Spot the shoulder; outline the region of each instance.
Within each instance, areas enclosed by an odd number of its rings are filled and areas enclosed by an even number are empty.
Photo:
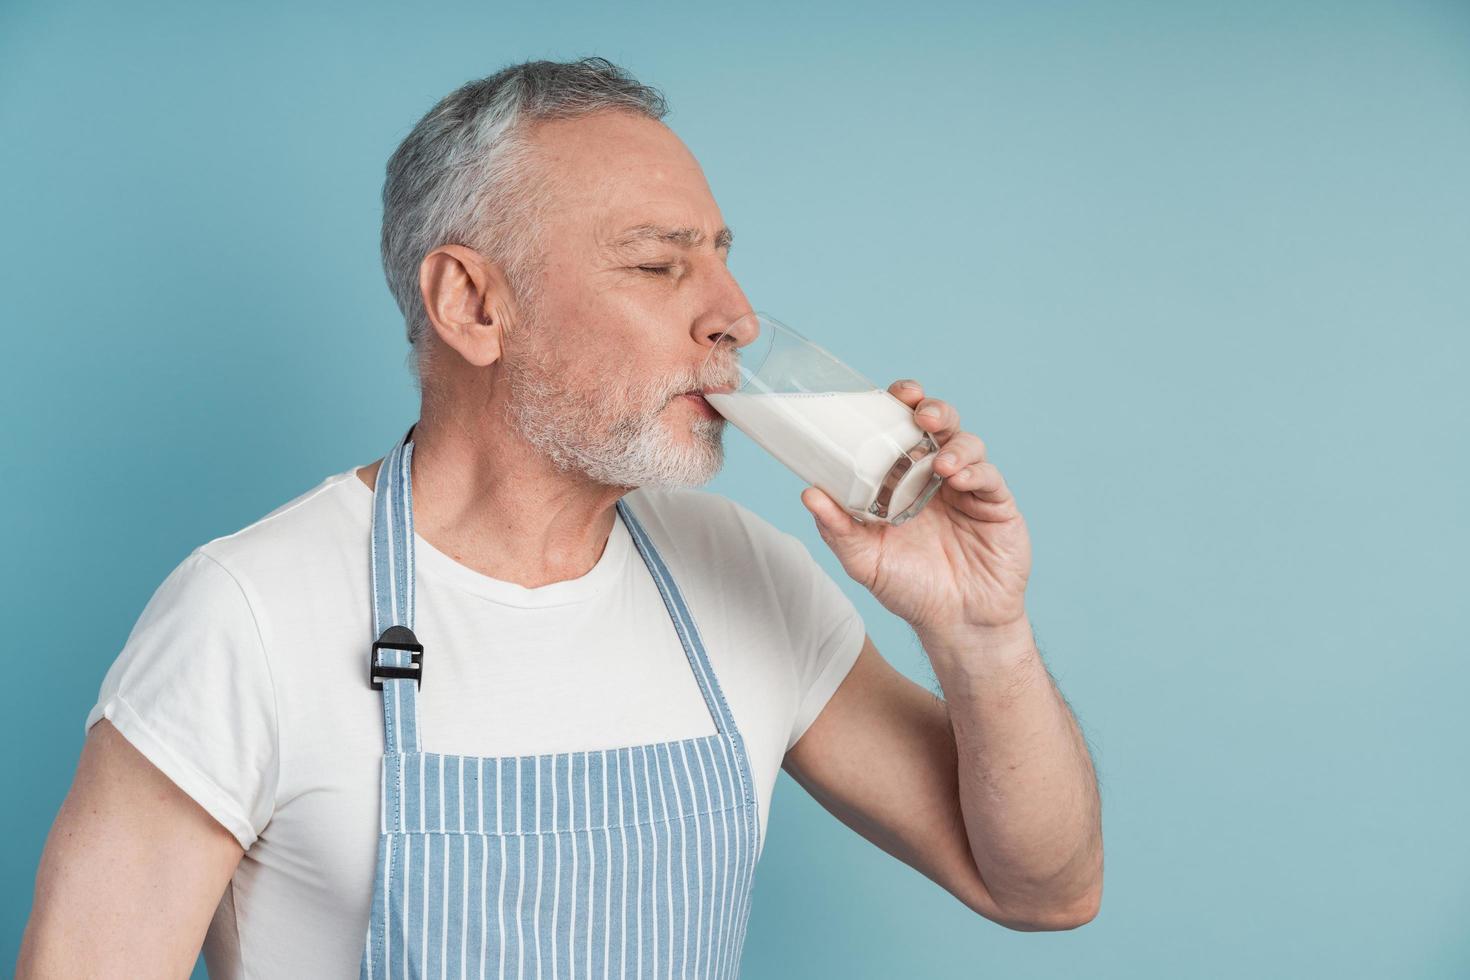
[[[318,570],[325,563],[340,563],[344,555],[344,542],[356,542],[366,549],[366,535],[370,533],[370,491],[357,479],[354,468],[326,477],[311,488],[282,503],[239,529],[206,541],[195,549],[237,578],[257,583],[284,582]]]

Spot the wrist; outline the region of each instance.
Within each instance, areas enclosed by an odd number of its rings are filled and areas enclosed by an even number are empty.
[[[920,639],[931,638],[944,643],[960,642],[970,646],[978,644],[987,646],[1013,645],[1019,642],[1028,642],[1031,638],[1031,625],[1025,612],[1010,622],[999,624],[941,623],[913,627]]]
[[[1034,651],[1034,639],[1029,619],[1024,613],[1010,623],[989,625],[961,624],[934,625],[915,629],[916,635],[931,658],[958,659],[976,665],[992,665],[1015,662],[1024,659]]]

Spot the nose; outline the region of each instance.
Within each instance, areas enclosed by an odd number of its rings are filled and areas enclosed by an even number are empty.
[[[710,347],[701,368],[701,376],[713,363],[728,355],[715,352],[743,347],[751,343],[758,337],[760,330],[757,314],[754,310],[747,310],[730,318],[726,317],[700,326],[699,340]]]
[[[704,317],[696,328],[696,335],[701,343],[712,345],[727,337],[731,342],[731,346],[743,346],[754,340],[758,333],[758,325],[755,321],[755,312],[748,307],[734,314],[711,315]]]

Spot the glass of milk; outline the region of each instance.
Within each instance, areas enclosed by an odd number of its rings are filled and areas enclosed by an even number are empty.
[[[704,397],[710,406],[808,483],[822,489],[858,521],[899,525],[913,517],[936,493],[943,480],[931,470],[939,445],[915,423],[913,409],[786,325],[761,312],[751,312],[731,323],[717,339],[700,372],[703,378],[716,357],[733,359],[740,381],[705,390]],[[748,344],[721,343],[732,330],[747,335],[759,330]]]

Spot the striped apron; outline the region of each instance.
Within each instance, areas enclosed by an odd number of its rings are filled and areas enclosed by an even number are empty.
[[[371,913],[359,977],[737,978],[749,912],[758,836],[758,810],[746,750],[683,596],[643,528],[621,499],[616,506],[664,601],[717,730],[711,735],[604,749],[515,756],[463,756],[427,751],[421,746],[417,691],[424,678],[425,653],[414,635],[414,543],[410,473],[412,425],[379,468],[375,484],[371,538],[374,617],[369,683],[381,690],[386,743],[381,768],[380,832]]]

